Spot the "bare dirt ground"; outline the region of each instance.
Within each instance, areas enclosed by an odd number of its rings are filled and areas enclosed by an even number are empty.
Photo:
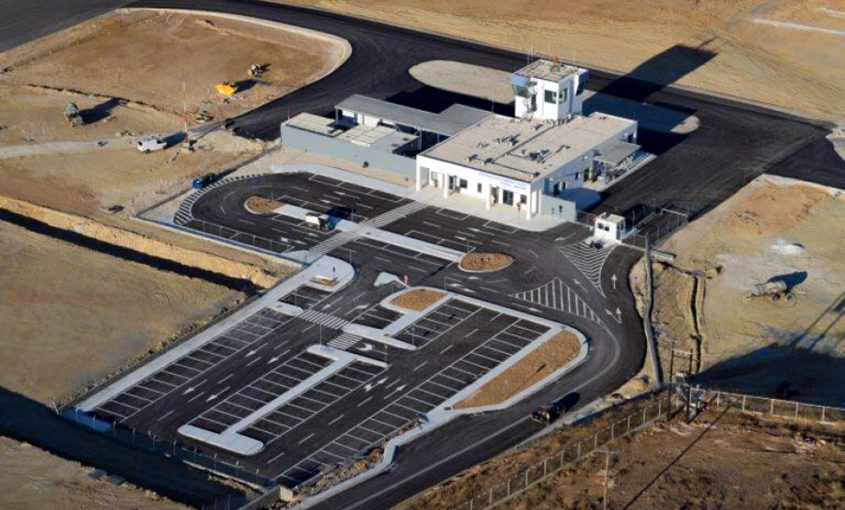
[[[178,115],[205,110],[219,120],[243,112],[328,74],[344,56],[346,49],[341,42],[323,36],[317,37],[300,30],[285,30],[232,19],[143,10],[106,15],[3,53],[0,63],[3,68],[11,68],[3,77],[4,84],[32,85],[125,99]],[[240,83],[242,90],[230,99],[219,94],[213,87],[220,82]],[[251,80],[248,71],[251,64],[267,65],[268,70],[259,78]]]
[[[138,358],[158,349],[179,333],[203,323],[222,310],[235,305],[244,298],[242,294],[217,285],[155,269],[76,246],[3,222],[0,226],[0,256],[4,269],[0,274],[0,299],[4,304],[1,311],[4,330],[1,341],[6,366],[0,375],[0,385],[44,403],[70,396]]]
[[[608,473],[608,509],[693,508],[841,508],[845,501],[845,488],[843,484],[845,454],[842,432],[810,427],[805,428],[775,421],[763,421],[733,412],[712,411],[690,425],[677,421],[667,425],[661,424],[612,447]],[[602,504],[604,483],[604,456],[596,455],[506,505],[510,509],[597,508]]]
[[[842,358],[845,353],[845,303],[845,263],[841,255],[842,237],[845,233],[845,194],[839,191],[763,175],[724,203],[671,237],[661,248],[678,255],[673,264],[655,264],[655,303],[652,318],[665,346],[674,338],[678,349],[692,349],[694,356],[693,371],[700,371],[705,379],[738,390],[772,395],[789,387],[788,394],[801,394],[800,399],[841,404]],[[751,285],[772,280],[784,281],[792,289],[790,299],[748,298]],[[687,360],[681,360],[675,369],[687,370]],[[668,349],[662,356],[664,366],[668,363]],[[645,281],[638,266],[639,282]]]
[[[568,331],[563,331],[542,344],[529,354],[511,366],[495,378],[456,404],[454,408],[459,409],[492,405],[500,403],[539,382],[570,362],[578,355],[580,348],[580,342],[574,334]]]
[[[0,126],[0,146],[26,145],[26,155],[0,158],[0,193],[77,213],[90,214],[101,208],[116,205],[137,209],[148,206],[187,185],[191,178],[204,173],[224,171],[261,152],[262,146],[219,132],[200,138],[193,153],[177,147],[145,155],[131,148],[135,135],[153,133],[169,136],[183,129],[185,111],[189,127],[198,125],[194,117],[201,110],[217,121],[257,106],[328,74],[349,55],[345,42],[311,33],[228,19],[146,11],[106,15],[0,54],[0,67],[8,70],[0,76]],[[217,82],[250,80],[246,72],[251,63],[268,65],[268,71],[230,99],[212,90]],[[109,140],[105,147],[70,152],[45,142]],[[62,113],[70,100],[78,104],[87,125],[71,128]]]
[[[185,509],[186,507],[133,487],[119,480],[107,481],[107,475],[74,462],[65,460],[25,443],[21,443],[8,438],[0,437],[0,468],[4,474],[0,479],[0,507],[10,510],[35,510],[49,508],[81,510],[89,509],[128,508],[140,510],[154,510]]]
[[[413,289],[398,296],[391,301],[392,305],[412,311],[423,311],[440,299],[444,297],[444,293],[426,289]]]
[[[722,94],[749,99],[814,116],[833,120],[845,116],[845,71],[838,56],[845,53],[845,35],[754,23],[754,19],[772,19],[838,30],[845,30],[845,8],[840,0],[807,0],[785,1],[759,0],[661,0],[637,4],[634,9],[629,2],[614,0],[524,2],[520,0],[454,2],[445,0],[297,0],[292,2],[385,21],[419,29],[434,31],[528,52],[533,51],[556,55],[566,60],[627,73],[639,67],[635,75],[663,82],[669,81]],[[694,50],[686,50],[680,45],[716,53],[712,59]]]
[[[488,253],[470,252],[461,259],[459,266],[463,271],[482,272],[490,272],[497,271],[509,266],[513,262],[514,258],[508,255],[500,253]]]
[[[677,418],[669,424],[659,423],[632,437],[620,439],[609,445],[608,509],[689,508],[840,508],[845,502],[845,491],[841,482],[844,476],[845,442],[842,429],[765,419],[733,411],[708,410],[689,426]],[[430,508],[450,508],[542,459],[554,445],[603,425],[601,420],[571,429],[563,429],[551,437],[534,442],[498,457],[430,490],[398,507],[402,510]],[[604,455],[594,455],[564,470],[554,477],[502,506],[509,509],[602,509],[604,481]]]

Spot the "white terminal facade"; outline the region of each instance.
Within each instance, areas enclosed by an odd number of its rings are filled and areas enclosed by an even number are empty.
[[[538,60],[512,74],[511,81],[515,96],[515,118],[498,115],[491,115],[416,156],[416,186],[418,190],[428,186],[442,188],[444,198],[456,193],[484,200],[488,208],[498,204],[519,208],[529,219],[540,212],[549,213],[557,200],[566,200],[585,186],[596,189],[595,183],[608,183],[629,170],[639,154],[636,121],[596,112],[586,116],[582,115],[583,93],[588,77],[587,70],[546,60]]]

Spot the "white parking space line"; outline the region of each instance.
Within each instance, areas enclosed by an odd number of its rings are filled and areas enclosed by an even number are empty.
[[[412,372],[415,372],[419,370],[428,364],[428,361],[424,361],[424,362],[418,365],[414,368],[413,367]]]
[[[360,407],[364,405],[368,402],[374,398],[371,396],[370,396],[358,403],[356,407]]]
[[[341,414],[328,423],[329,426],[332,425],[341,419],[345,416],[345,414]]]
[[[298,444],[301,444],[305,442],[315,435],[315,433],[312,433],[310,434],[298,442]]]

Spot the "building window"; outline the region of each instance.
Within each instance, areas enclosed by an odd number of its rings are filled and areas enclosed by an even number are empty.
[[[467,180],[463,179],[460,179],[459,182],[459,187],[462,189],[467,189],[468,185],[468,184]]]
[[[521,194],[520,197],[520,204],[527,205],[527,195]]]
[[[564,103],[567,101],[568,93],[568,89],[563,89],[558,96],[557,101],[559,104]]]
[[[546,90],[544,94],[544,99],[546,103],[552,103],[552,104],[557,102],[557,97],[558,95],[556,91]]]
[[[477,185],[477,191],[478,193],[482,193],[482,185],[483,184],[479,183]]]

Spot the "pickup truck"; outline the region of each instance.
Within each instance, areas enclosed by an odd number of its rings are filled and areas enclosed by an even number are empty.
[[[167,143],[161,137],[153,135],[147,135],[139,138],[136,143],[136,146],[138,150],[144,153],[161,150],[167,147]]]
[[[305,218],[306,223],[310,225],[320,229],[322,231],[331,231],[334,227],[331,216],[327,214],[320,214],[311,212],[307,212]]]

